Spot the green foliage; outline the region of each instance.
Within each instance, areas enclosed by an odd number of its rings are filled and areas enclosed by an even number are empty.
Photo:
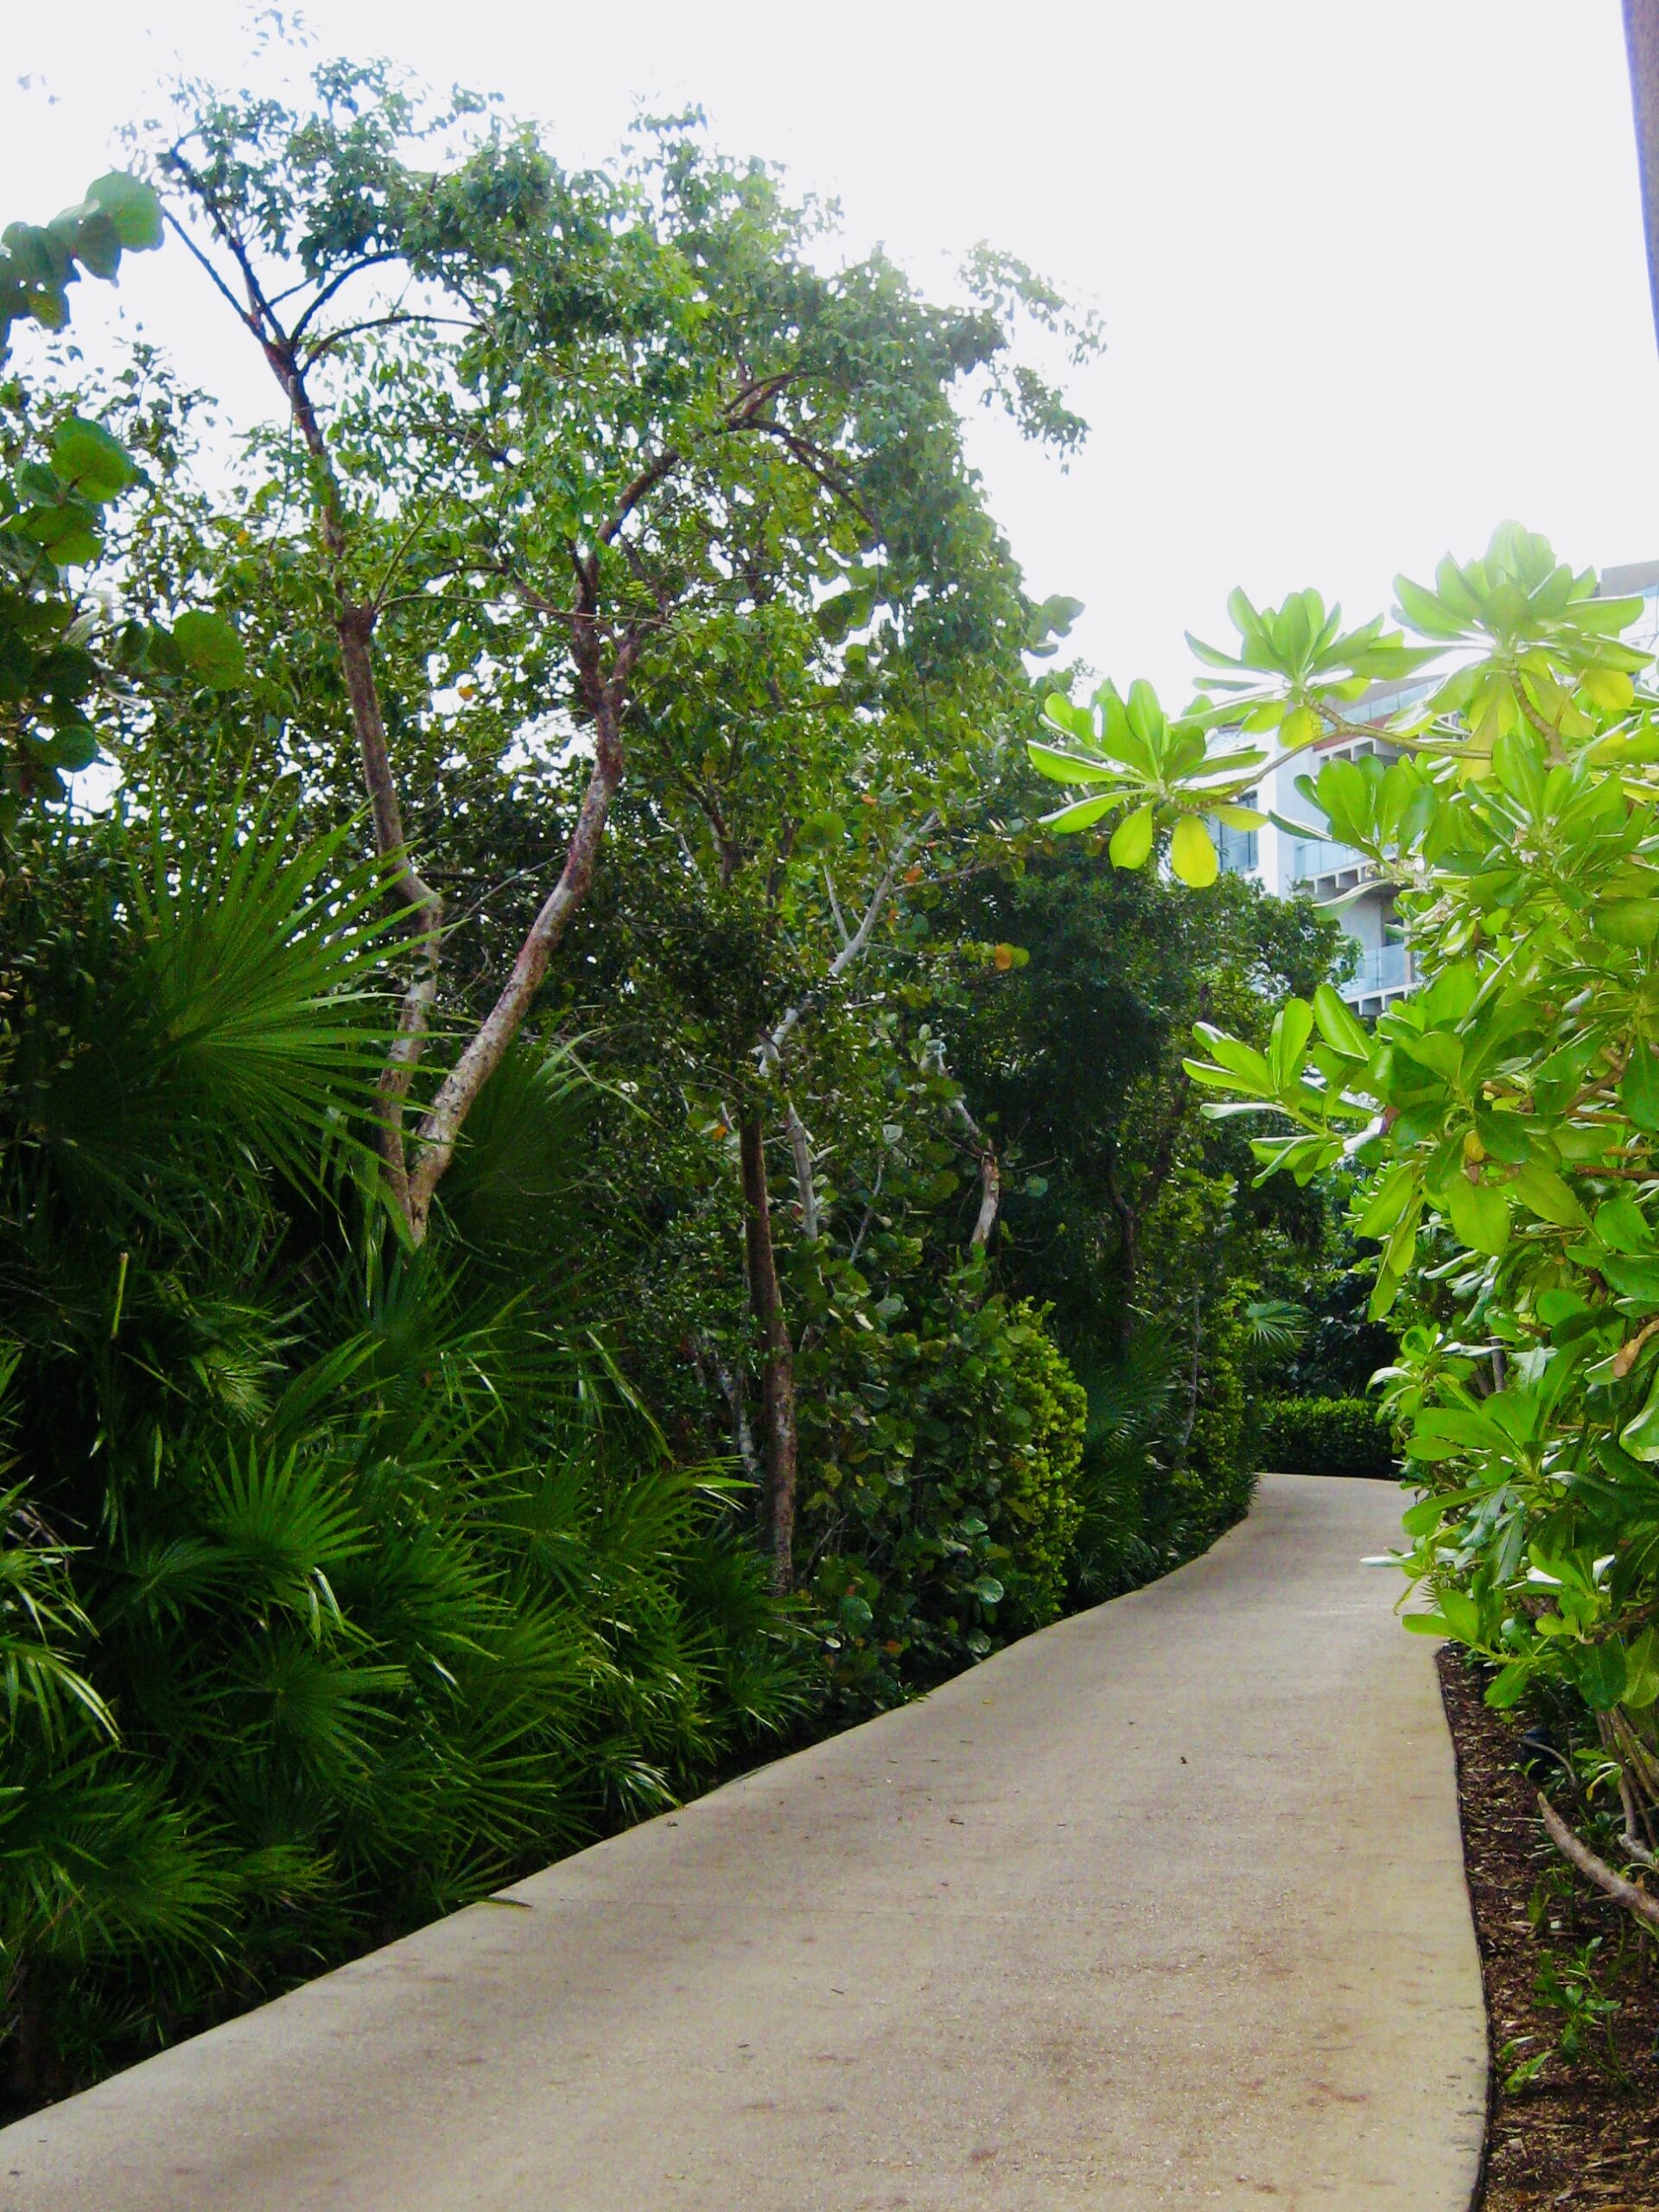
[[[0,394],[0,1338],[11,1382],[0,1560],[0,1666],[11,1725],[0,1770],[0,1961],[21,2091],[47,2094],[446,1910],[582,1838],[667,1804],[787,1727],[896,1700],[1054,1618],[1088,1574],[1121,1588],[1204,1541],[1243,1501],[1244,1242],[1287,1209],[1239,1189],[1243,1141],[1192,1114],[1173,1040],[1204,1010],[1257,1030],[1255,978],[1310,990],[1330,965],[1326,926],[1213,885],[1181,944],[1206,995],[1189,1005],[1099,884],[1070,887],[1086,958],[1052,963],[1002,899],[1029,856],[1028,653],[1052,654],[1077,603],[1031,601],[964,455],[959,402],[975,392],[1062,454],[1085,426],[1012,349],[1021,321],[1086,356],[1099,334],[1020,264],[982,249],[963,306],[931,305],[881,256],[831,269],[818,213],[682,122],[649,125],[612,171],[567,172],[533,134],[412,95],[392,70],[327,64],[299,106],[188,88],[156,163],[168,210],[278,375],[289,421],[238,442],[228,486],[190,475],[192,397],[154,352]],[[1100,1072],[1056,1176],[1105,1220],[1104,1130],[1147,1227],[1141,1281],[1167,1326],[1167,1377],[1119,1362],[1114,1419],[1071,1378],[1064,1329],[1102,1304],[1077,1265],[1028,1266],[1020,1210],[1041,1205],[1046,1170],[1024,1134],[978,1122],[976,1001],[1005,988],[1084,1003],[1115,959],[1141,967],[1142,1062]],[[1188,876],[1210,869],[1205,741],[1136,690],[1101,726]],[[110,179],[51,235],[9,234],[16,313],[54,327],[76,272],[158,239],[154,200]],[[782,1434],[771,1385],[793,1362],[800,1515],[770,1564],[810,1595],[776,1595],[749,1516]],[[1168,1161],[1126,1141],[1145,1103],[1171,1109]],[[492,1065],[446,1126],[438,1111],[482,1038]],[[50,804],[96,760],[104,818]],[[1112,1455],[1133,1489],[1133,1531],[1113,1516]]]
[[[63,327],[69,317],[68,288],[79,279],[81,270],[112,283],[117,279],[123,253],[158,248],[163,237],[161,206],[153,189],[141,180],[123,173],[111,173],[91,184],[83,200],[42,226],[14,222],[0,236],[0,363],[7,357],[13,322],[27,319],[54,331]]]
[[[1283,621],[1244,627],[1263,696],[1306,710],[1319,730],[1383,741],[1368,758],[1330,760],[1300,785],[1304,799],[1397,891],[1421,986],[1364,1028],[1328,988],[1284,1005],[1264,1047],[1203,1024],[1192,1080],[1223,1096],[1212,1115],[1267,1118],[1270,1133],[1251,1140],[1262,1173],[1309,1180],[1349,1161],[1364,1172],[1351,1214],[1354,1234],[1377,1250],[1371,1315],[1408,1314],[1398,1358],[1380,1378],[1423,1498],[1406,1512],[1405,1570],[1435,1601],[1411,1626],[1453,1636],[1495,1665],[1491,1701],[1510,1707],[1535,1688],[1568,1693],[1592,1715],[1624,1808],[1623,1848],[1650,1865],[1659,1815],[1659,1268],[1656,943],[1659,943],[1659,694],[1638,685],[1649,658],[1620,640],[1641,602],[1599,599],[1592,575],[1560,565],[1543,540],[1505,524],[1481,561],[1441,563],[1433,589],[1399,580],[1401,613],[1433,645],[1462,648],[1451,673],[1419,704],[1355,725],[1370,632],[1355,632],[1313,683]]]
[[[32,436],[20,386],[3,395],[15,426],[0,432],[0,452],[9,472],[0,482],[0,836],[23,801],[63,798],[66,776],[90,766],[99,749],[85,704],[101,672],[88,646],[90,611],[64,582],[65,571],[95,562],[104,545],[104,510],[133,485],[138,472],[128,451],[105,428],[72,411],[60,415],[46,437]],[[21,318],[58,330],[69,318],[67,290],[82,268],[113,281],[124,251],[143,251],[161,244],[161,207],[149,187],[130,176],[112,173],[91,187],[85,200],[44,227],[14,223],[0,239],[0,365],[6,362],[13,324]],[[128,642],[129,657],[143,654],[144,640],[142,626]]]
[[[1068,1559],[1082,1513],[1075,1493],[1087,1402],[1032,1307],[983,1295],[982,1263],[976,1262],[925,1300],[911,1325],[843,1348],[835,1364],[842,1385],[833,1398],[812,1393],[802,1412],[818,1488],[805,1506],[806,1524],[823,1547],[813,1585],[831,1624],[832,1686],[845,1697],[887,1700],[904,1688],[934,1681],[995,1649],[1009,1636],[1047,1624],[1062,1611]]]
[[[0,1554],[0,1666],[12,1720],[0,1791],[0,1939],[24,2088],[49,2089],[214,2012],[228,1972],[245,2002],[478,1894],[594,1830],[671,1802],[740,1745],[788,1723],[811,1695],[801,1645],[734,1528],[729,1484],[675,1460],[611,1377],[598,1313],[578,1296],[568,1255],[582,1241],[582,1081],[567,1062],[515,1069],[474,1130],[449,1235],[410,1255],[364,1198],[371,1103],[391,1011],[379,987],[383,872],[240,803],[194,845],[156,825],[28,826],[3,889],[11,967],[0,1100],[0,1338],[10,1343],[7,1438],[15,1475]]]
[[[1401,1471],[1376,1402],[1371,1400],[1314,1397],[1268,1399],[1257,1407],[1257,1453],[1262,1466],[1282,1471],[1389,1478]]]

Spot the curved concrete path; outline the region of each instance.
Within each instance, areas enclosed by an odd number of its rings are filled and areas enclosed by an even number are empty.
[[[1023,1642],[931,1696],[557,1865],[493,1904],[476,1906],[0,2133],[0,2204],[8,2212],[1118,2212],[1209,2205],[1466,2212],[1484,2133],[1485,2044],[1479,1974],[1462,1872],[1452,1760],[1427,1641],[1402,1635],[1389,1613],[1398,1580],[1358,1564],[1395,1537],[1400,1495],[1390,1484],[1268,1476],[1249,1521],[1177,1575]]]

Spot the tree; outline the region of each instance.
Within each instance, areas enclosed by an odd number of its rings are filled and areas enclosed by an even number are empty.
[[[1014,305],[1062,324],[1060,303],[1016,264],[982,256],[969,272],[980,303],[964,311],[927,308],[881,258],[825,276],[808,252],[816,218],[787,204],[766,172],[713,159],[685,123],[651,126],[623,174],[567,175],[528,134],[493,127],[458,154],[448,150],[478,104],[421,112],[383,68],[320,70],[313,114],[189,94],[182,131],[157,160],[175,197],[168,219],[258,344],[283,394],[301,452],[282,486],[248,501],[242,526],[265,540],[248,558],[205,567],[202,582],[228,607],[241,586],[264,586],[272,647],[308,605],[350,721],[380,853],[410,917],[412,970],[380,1091],[379,1140],[389,1198],[411,1240],[420,1242],[468,1113],[523,1025],[571,917],[585,901],[629,751],[650,763],[665,719],[658,700],[698,639],[807,619],[837,578],[866,625],[883,610],[924,642],[975,619],[963,557],[995,550],[961,453],[952,390],[982,372],[1031,431],[1069,448],[1082,427],[1041,381],[1002,364]],[[435,817],[423,824],[435,856],[416,866],[397,753],[447,753],[455,736],[435,704],[435,659],[491,705],[467,750],[477,763],[529,750],[548,766],[591,753],[553,881],[543,880],[510,965],[440,1077],[423,1086],[443,974],[446,921]],[[308,570],[276,596],[268,588],[289,499],[312,517]],[[267,699],[281,721],[315,719],[315,664]]]
[[[1428,643],[1393,652],[1454,661],[1427,702],[1363,728],[1395,756],[1328,761],[1300,785],[1308,807],[1398,887],[1422,986],[1364,1029],[1327,988],[1281,1008],[1265,1050],[1201,1026],[1209,1056],[1187,1064],[1193,1081],[1228,1096],[1212,1112],[1268,1116],[1274,1132],[1251,1141],[1262,1170],[1306,1182],[1349,1160],[1368,1171],[1352,1211],[1355,1233],[1381,1246],[1370,1311],[1380,1318],[1407,1296],[1419,1309],[1384,1379],[1422,1497],[1406,1512],[1405,1570],[1436,1602],[1408,1625],[1459,1640],[1494,1669],[1488,1700],[1508,1707],[1545,1684],[1581,1700],[1602,1756],[1587,1798],[1588,1840],[1543,1800],[1549,1832],[1583,1872],[1649,1926],[1659,1926],[1659,1896],[1639,1878],[1659,1846],[1659,994],[1653,962],[1659,940],[1659,694],[1637,686],[1651,657],[1621,640],[1641,602],[1600,598],[1593,575],[1559,565],[1546,542],[1507,524],[1480,561],[1441,563],[1432,588],[1398,579],[1399,615]],[[1241,652],[1204,656],[1242,687],[1230,708],[1294,733],[1358,734],[1351,716],[1381,640],[1370,625],[1357,654],[1309,594],[1267,615],[1236,599]]]

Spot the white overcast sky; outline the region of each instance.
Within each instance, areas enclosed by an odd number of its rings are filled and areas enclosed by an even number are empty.
[[[839,196],[852,252],[880,239],[924,286],[943,287],[962,251],[985,238],[1024,257],[1104,316],[1109,350],[1073,386],[1094,435],[1068,474],[982,420],[974,448],[1033,589],[1083,598],[1082,649],[1100,670],[1184,692],[1190,668],[1180,633],[1225,635],[1224,595],[1236,581],[1260,600],[1314,582],[1357,617],[1384,604],[1393,573],[1482,548],[1494,523],[1511,514],[1550,535],[1565,557],[1597,565],[1659,556],[1659,365],[1648,304],[1618,0],[1054,0],[1031,7],[911,0],[842,0],[832,9],[721,1],[313,0],[305,19],[322,49],[395,55],[432,80],[504,92],[514,111],[542,118],[567,162],[604,159],[637,105],[703,105],[724,147],[781,161],[798,187]],[[236,84],[268,80],[235,0],[79,0],[8,22],[7,62],[32,82],[0,84],[0,220],[49,216],[111,161],[118,125],[149,110],[145,90],[177,65]],[[194,380],[264,408],[260,379],[176,252],[131,263],[122,297]]]

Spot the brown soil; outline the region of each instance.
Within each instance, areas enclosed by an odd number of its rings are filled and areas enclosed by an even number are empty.
[[[1598,2212],[1659,2212],[1659,1958],[1624,1913],[1571,1872],[1551,1847],[1535,1813],[1537,1784],[1521,1770],[1520,1731],[1514,1720],[1484,1706],[1483,1674],[1448,1648],[1439,1659],[1442,1691],[1456,1750],[1467,1872],[1482,1957],[1492,2058],[1492,2088],[1485,2180],[1474,2212],[1530,2212],[1541,2207],[1595,2207]],[[1589,2063],[1570,2063],[1559,2049],[1564,2014],[1537,1993],[1538,1970],[1549,1959],[1565,1967],[1596,1936],[1603,1939],[1592,1966],[1602,1994],[1618,2001],[1605,2071]],[[1517,2064],[1541,2051],[1551,2054],[1532,2083],[1510,2092],[1503,2082]]]

